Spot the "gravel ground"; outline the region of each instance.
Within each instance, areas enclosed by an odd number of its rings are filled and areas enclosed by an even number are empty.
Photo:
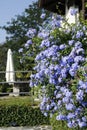
[[[52,130],[51,126],[36,126],[32,127],[4,127],[0,128],[0,130]]]

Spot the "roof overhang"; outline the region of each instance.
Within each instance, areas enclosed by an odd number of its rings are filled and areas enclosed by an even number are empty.
[[[65,14],[65,1],[67,0],[39,0],[39,7],[42,8],[46,9],[47,10],[55,13],[62,14],[62,15]],[[83,8],[82,7],[82,0],[69,0],[68,3],[70,4],[71,3],[72,5],[72,1],[75,1],[75,4],[79,6],[79,9]]]
[[[65,0],[39,0],[39,7],[42,8],[46,9],[47,10],[52,12],[64,14],[65,12]],[[62,1],[62,2],[61,3],[61,1]]]

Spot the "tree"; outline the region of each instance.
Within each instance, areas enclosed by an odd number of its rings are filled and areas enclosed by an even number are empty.
[[[6,56],[7,51],[6,47],[3,46],[5,45],[0,45],[0,71],[5,71],[6,69],[6,58],[7,54]],[[4,82],[5,78],[5,73],[1,73],[0,76],[0,82],[1,80],[2,78]]]
[[[4,26],[1,28],[5,29],[5,30],[9,36],[8,35],[7,40],[16,40],[17,43],[18,39],[21,39],[22,38],[24,44],[24,38],[26,38],[26,36],[25,36],[29,28],[33,28],[38,29],[38,28],[42,23],[42,19],[40,19],[41,13],[42,13],[42,9],[38,8],[38,3],[36,2],[37,3],[33,3],[31,6],[30,4],[28,9],[24,9],[26,10],[21,14],[23,15],[17,15],[16,18],[12,18],[10,23],[9,21],[7,24],[7,26]],[[48,14],[49,16],[49,12],[48,11],[44,11]]]
[[[19,53],[20,48],[24,48],[24,47],[26,43],[29,38],[26,35],[27,31],[28,33],[29,28],[34,28],[38,31],[43,21],[40,17],[42,13],[42,12],[46,12],[47,15],[46,16],[47,18],[50,14],[50,12],[43,10],[39,8],[38,7],[38,3],[36,2],[31,5],[29,5],[29,8],[25,9],[25,11],[20,15],[16,15],[16,17],[11,19],[11,21],[6,24],[8,25],[3,26],[2,29],[4,29],[7,33],[8,35],[6,39],[6,42],[2,45],[1,46],[3,53],[1,54],[0,52],[0,59],[2,59],[1,61],[3,64],[3,65],[1,64],[3,67],[0,69],[5,71],[6,63],[6,62],[3,63],[2,60],[4,61],[6,61],[6,56],[2,58],[2,54],[6,53],[9,48],[11,48],[11,49],[13,53],[14,64],[15,70],[20,70],[24,71],[29,70],[27,71],[32,71],[35,63],[34,64],[34,59],[37,51],[39,50],[35,49],[35,46],[33,46],[27,50],[31,52],[30,53],[34,51],[35,52],[33,56],[32,57],[28,55],[26,55],[26,57],[24,61],[23,58],[24,60],[24,55],[23,53]],[[21,74],[23,73],[18,73],[16,74],[17,78],[25,78],[25,80],[29,79],[29,77],[31,73]],[[36,38],[32,41],[35,42],[36,42],[38,48],[38,39]],[[26,49],[24,49],[24,53],[26,54],[28,53],[26,53]],[[23,60],[23,62],[21,62],[21,58]],[[5,47],[5,52],[4,50]]]
[[[14,56],[16,60],[15,59],[15,63],[17,63],[15,67],[15,69],[23,69],[25,68],[22,68],[26,66],[21,66],[19,62],[18,64],[20,56],[17,55],[19,55],[18,51],[20,48],[20,47],[24,46],[24,45],[28,39],[28,36],[27,38],[26,34],[29,28],[35,28],[37,30],[39,29],[39,25],[40,27],[43,21],[44,20],[40,19],[40,16],[43,11],[44,10],[40,9],[38,6],[38,3],[36,2],[34,3],[31,6],[30,4],[28,9],[27,7],[24,12],[20,15],[18,15],[14,18],[12,18],[10,22],[6,23],[8,24],[2,27],[2,29],[3,29],[7,32],[8,36],[7,35],[6,41],[4,45],[5,46],[7,47],[5,48],[11,48],[14,53]],[[47,16],[51,13],[47,12],[49,11],[44,11],[45,12],[46,12]]]

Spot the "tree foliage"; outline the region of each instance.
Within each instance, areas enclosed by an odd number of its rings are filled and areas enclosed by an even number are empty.
[[[43,10],[38,7],[38,2],[36,2],[34,3],[24,10],[24,12],[20,15],[16,15],[15,18],[12,18],[11,21],[7,22],[7,25],[5,25],[1,28],[5,30],[7,34],[6,41],[4,44],[4,45],[7,49],[10,48],[11,48],[14,54],[15,60],[15,65],[16,63],[15,68],[18,69],[24,69],[25,66],[21,66],[19,62],[20,57],[18,52],[19,48],[24,46],[24,45],[28,39],[28,36],[27,38],[26,34],[29,28],[35,28],[37,30],[39,29],[39,25],[40,27],[43,21],[44,20],[40,19],[40,16],[43,11]],[[50,13],[48,11],[44,11],[47,13],[47,17]],[[30,62],[29,60],[28,62]]]

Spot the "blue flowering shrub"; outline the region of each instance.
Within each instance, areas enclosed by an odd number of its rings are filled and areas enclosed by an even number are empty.
[[[42,94],[42,100],[40,106],[42,113],[46,116],[50,115],[51,118],[55,117],[52,115],[56,115],[55,118],[56,121],[59,122],[66,124],[66,128],[81,129],[86,128],[87,126],[87,66],[87,57],[86,59],[87,53],[87,27],[82,24],[79,23],[75,25],[70,25],[66,23],[64,19],[60,16],[52,15],[52,17],[50,17],[44,21],[42,27],[40,27],[39,32],[38,30],[37,36],[41,41],[39,47],[38,45],[39,51],[35,59],[36,66],[34,67],[35,73],[30,76],[31,77],[30,84],[31,87],[38,86],[36,87],[41,86]],[[34,30],[30,29],[29,30],[28,34],[29,38],[34,39],[35,35],[33,34],[35,34]],[[45,14],[44,13],[41,18],[45,18]],[[30,43],[27,45],[31,46],[31,41],[27,41]]]

